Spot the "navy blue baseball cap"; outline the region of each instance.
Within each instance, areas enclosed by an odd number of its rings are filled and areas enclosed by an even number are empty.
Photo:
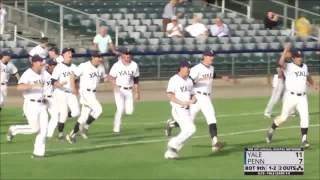
[[[191,63],[190,62],[186,60],[181,60],[183,61],[180,61],[179,65],[179,69],[183,67],[191,67]]]
[[[209,50],[205,50],[203,53],[204,56],[214,56],[215,54],[216,53],[212,50],[208,49]]]
[[[58,54],[59,53],[59,49],[56,47],[52,47],[47,51],[53,51]]]
[[[39,62],[37,61],[43,62],[44,60],[45,59],[39,56],[40,55],[36,55],[32,57],[32,62]]]
[[[130,50],[127,48],[123,48],[121,52],[123,54],[131,54]]]
[[[62,50],[62,54],[63,54],[70,51],[73,53],[75,53],[75,50],[72,48],[65,48]]]
[[[93,50],[92,52],[91,50],[91,56],[94,57],[102,57],[102,56],[101,52],[97,50]]]
[[[302,51],[299,50],[295,48],[291,48],[290,51],[292,55],[293,58],[298,57],[303,57],[303,55]]]
[[[48,58],[46,64],[51,65],[57,65],[57,61],[54,59],[50,58],[49,60]]]
[[[6,50],[2,52],[1,54],[2,58],[4,56],[10,56],[11,58],[12,55],[10,51]]]

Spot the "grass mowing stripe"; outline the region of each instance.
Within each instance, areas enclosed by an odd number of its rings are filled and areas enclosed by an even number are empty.
[[[236,114],[218,115],[215,117],[219,118],[226,117],[243,116],[249,116],[254,115],[265,114],[262,112],[256,112],[252,113],[246,113]],[[131,123],[122,123],[122,125],[138,125],[136,126],[143,125],[153,125],[162,124],[166,122],[167,121],[159,121],[161,122],[145,123],[141,122]],[[1,122],[0,125],[10,125],[16,123],[21,123],[21,121],[11,121],[9,122]],[[95,124],[100,124],[113,125],[113,123],[102,122],[97,121],[99,122],[95,122]],[[206,119],[203,117],[199,117],[195,119]],[[282,113],[280,112],[273,112],[277,114]],[[312,112],[315,113],[320,113],[318,112]]]
[[[159,139],[143,141],[137,141],[124,143],[112,144],[99,145],[95,146],[85,147],[72,148],[58,149],[52,149],[47,150],[47,152],[51,152],[70,151],[82,150],[91,149],[97,149],[107,147],[126,146],[130,145],[143,144],[161,142],[168,141],[168,138],[164,139]],[[243,131],[239,132],[229,133],[224,134],[220,134],[219,137],[222,136],[229,136],[245,134],[259,132],[266,131],[266,129],[257,129],[255,130]],[[1,152],[0,154],[3,155],[21,154],[30,153],[33,151],[31,150],[29,151],[9,152]],[[287,127],[277,128],[277,130],[282,129],[287,129],[300,128],[300,126],[289,126]],[[207,135],[204,135],[200,136],[196,136],[192,137],[193,139],[202,138],[206,138],[209,136]],[[309,127],[319,127],[320,124],[315,124],[313,125],[309,125]]]

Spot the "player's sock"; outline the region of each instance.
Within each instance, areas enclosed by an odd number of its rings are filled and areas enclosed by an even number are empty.
[[[274,131],[278,126],[274,123],[273,123],[271,127]]]
[[[174,121],[174,126],[176,127],[180,127],[180,126],[177,121]]]
[[[86,122],[87,125],[91,125],[92,123],[95,119],[96,118],[93,118],[90,114]]]
[[[58,125],[59,137],[62,136],[63,136],[63,131],[65,123],[60,123],[59,121]]]
[[[211,124],[209,126],[209,131],[214,145],[215,144],[216,144],[218,140],[217,139],[217,127],[216,123]]]
[[[302,137],[302,141],[308,140],[307,139],[308,128],[301,128]]]
[[[78,121],[75,125],[73,131],[69,134],[74,138],[79,130],[80,123]]]
[[[68,116],[69,118],[72,117],[72,114],[70,110],[68,113]]]

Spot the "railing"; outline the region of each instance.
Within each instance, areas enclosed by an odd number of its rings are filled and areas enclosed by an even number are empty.
[[[251,18],[252,17],[251,10],[251,6],[247,4],[234,0],[229,1],[231,2],[245,7],[247,11],[247,18]]]
[[[44,1],[47,3],[58,6],[59,8],[60,20],[60,22],[62,25],[67,14],[72,15],[72,14],[84,16],[87,18],[83,18],[89,20],[94,20],[96,32],[98,35],[99,31],[99,28],[102,26],[109,26],[109,23],[107,19],[105,19],[101,18],[96,15],[90,14],[84,12],[67,6],[51,1]],[[113,28],[115,28],[114,29],[117,35],[117,26],[113,27],[110,28]],[[118,42],[117,39],[115,45],[118,46]]]
[[[285,9],[291,8],[294,9],[295,13],[294,11],[294,18],[297,19],[299,18],[299,11],[303,12],[304,14],[309,15],[316,16],[316,19],[319,19],[320,18],[320,14],[318,14],[313,12],[307,11],[309,10],[302,9],[297,6],[299,6],[299,0],[296,0],[295,2],[295,6],[292,6],[285,3],[274,0],[269,0],[272,2],[283,6],[284,10]],[[297,7],[295,7],[296,5]]]
[[[220,51],[216,51],[217,54],[214,59],[215,70],[219,73],[233,77],[252,76],[262,76],[271,75],[275,73],[277,63],[281,55],[282,49],[272,49],[262,50],[256,49],[258,50],[240,50]],[[188,60],[194,65],[201,62],[202,58],[202,51],[172,51],[168,52],[132,52],[133,56],[132,59],[138,63],[141,73],[141,79],[166,79],[176,73],[178,62],[182,59]],[[305,52],[304,61],[308,66],[311,73],[319,74],[320,62],[320,55],[316,55],[315,51],[320,51],[320,47],[316,48],[310,48],[300,49]],[[73,54],[73,63],[78,64],[87,61],[90,55],[84,54]],[[28,68],[19,66],[19,63],[26,65],[28,61],[28,56],[20,56],[18,57],[12,57],[14,63],[16,63],[20,70]],[[104,54],[102,55],[108,57],[111,65],[118,61],[118,57],[111,53]]]
[[[59,41],[60,43],[60,49],[64,48],[63,47],[63,23],[61,24],[57,22],[51,20],[28,12],[26,10],[24,11],[11,6],[5,5],[4,6],[8,12],[7,16],[7,20],[12,23],[14,23],[17,25],[24,24],[20,26],[25,28],[22,30],[23,36],[28,36],[37,35],[42,32],[41,36],[46,36],[50,38],[52,40],[53,38],[56,45]],[[19,37],[25,40],[32,42],[29,38],[26,38],[21,36]],[[32,24],[32,27],[29,27],[29,24]]]
[[[223,13],[227,11],[238,14],[246,18],[250,18],[251,17],[250,14],[246,13],[248,14],[244,14],[230,9],[226,8],[226,1],[224,0],[222,0],[222,2],[221,6],[213,4],[208,3],[209,6],[215,7],[221,9],[222,14]]]

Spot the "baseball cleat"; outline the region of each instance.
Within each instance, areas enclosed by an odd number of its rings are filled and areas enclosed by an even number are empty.
[[[68,134],[66,137],[67,141],[71,143],[71,144],[75,144],[76,143],[76,139]]]
[[[269,128],[267,129],[266,142],[269,143],[272,141],[273,132],[270,132],[271,128]]]
[[[57,142],[58,140],[60,142],[65,140],[64,136],[58,136],[57,138]]]
[[[84,126],[80,125],[80,133],[81,135],[84,139],[88,139],[88,128],[87,130]]]
[[[6,138],[8,142],[12,142],[14,136],[13,135],[11,130],[11,126],[10,126],[7,133]]]
[[[166,136],[170,136],[171,135],[172,127],[170,126],[172,121],[170,118],[169,120],[167,120],[165,134]]]
[[[264,113],[264,117],[267,118],[271,118],[271,114],[269,113]]]
[[[306,140],[302,142],[301,147],[304,148],[309,148],[310,146],[310,145],[307,140]]]
[[[225,147],[226,143],[227,142],[219,142],[215,143],[212,147],[212,151],[215,152],[219,151]]]
[[[46,156],[41,156],[33,154],[31,157],[32,158],[44,158]]]
[[[165,154],[164,157],[167,159],[176,159],[178,157],[178,153],[176,149],[169,147],[168,148],[168,149]]]

